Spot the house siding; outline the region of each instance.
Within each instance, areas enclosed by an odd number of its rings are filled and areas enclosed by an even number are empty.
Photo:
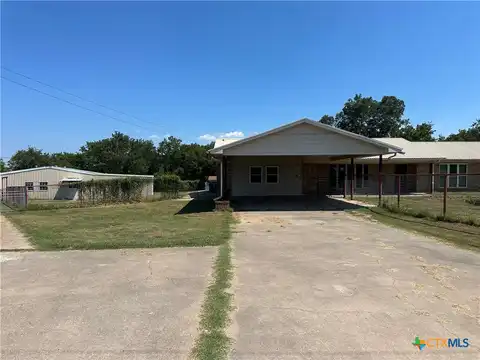
[[[229,164],[231,168],[231,194],[233,197],[246,196],[275,196],[302,195],[302,161],[301,157],[280,157],[270,156],[262,157],[258,156],[246,157],[233,157],[229,159]],[[265,182],[265,172],[261,184],[250,184],[250,175],[249,170],[250,166],[279,166],[279,182],[276,184],[270,184]]]
[[[338,162],[328,163],[326,158],[320,159],[297,156],[240,156],[229,158],[229,186],[233,197],[246,196],[274,196],[307,194],[313,196],[327,194],[343,194],[343,189],[330,189],[330,164],[338,164]],[[423,193],[430,193],[432,188],[431,163],[409,163],[407,169],[408,174],[412,174],[407,179],[407,187],[402,193],[416,192]],[[264,176],[262,184],[249,184],[249,166],[279,166],[279,184],[266,184]],[[357,188],[354,182],[354,193],[360,195],[378,195],[378,164],[368,164],[368,177],[363,188]],[[480,191],[480,175],[472,175],[480,173],[480,161],[471,162],[451,161],[445,163],[468,163],[468,169],[467,188],[449,189],[447,191]],[[397,193],[397,185],[395,173],[395,163],[383,163],[383,194],[392,195]],[[439,186],[438,176],[439,172],[439,164],[434,164],[435,182],[435,191],[444,191]],[[308,176],[318,178],[318,187],[315,182],[307,181]],[[347,179],[346,192],[350,195],[350,181]],[[356,164],[362,164],[357,159]],[[309,170],[305,171],[306,166]]]
[[[386,148],[361,141],[330,131],[307,124],[300,124],[277,133],[223,150],[223,155],[248,156],[278,156],[282,155],[287,156],[313,156],[317,155],[326,156],[336,156],[348,154],[353,155],[375,155],[387,151]]]
[[[432,188],[432,176],[425,174],[430,174],[431,172],[431,163],[420,163],[416,165],[417,167],[417,192],[428,193],[430,193]]]

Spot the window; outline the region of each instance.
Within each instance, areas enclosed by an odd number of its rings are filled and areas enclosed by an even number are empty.
[[[356,188],[363,188],[368,186],[368,165],[366,164],[356,164],[355,175],[355,182]]]
[[[39,190],[42,191],[48,191],[48,182],[40,182],[40,186]]]
[[[334,189],[343,189],[345,181],[345,170],[347,173],[347,180],[349,181],[352,177],[352,168],[350,164],[346,165],[340,164],[331,164],[330,167],[330,186]],[[363,188],[368,187],[368,177],[369,179],[368,170],[368,164],[355,164],[355,188]]]
[[[440,164],[440,174],[449,174],[448,179],[447,188],[467,188],[467,164]],[[445,176],[440,176],[439,183],[441,189],[445,186]]]
[[[262,167],[260,166],[251,166],[250,169],[250,183],[262,183]]]
[[[25,182],[25,185],[28,191],[34,191],[34,189],[33,182]]]
[[[279,167],[277,166],[266,166],[266,183],[278,183],[279,181]]]

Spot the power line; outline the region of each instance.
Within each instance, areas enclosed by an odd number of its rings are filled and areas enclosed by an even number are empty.
[[[53,95],[42,91],[37,89],[23,84],[13,80],[7,78],[2,75],[1,78],[5,80],[23,87],[34,91],[58,100],[69,104],[88,111],[92,112],[105,117],[131,125],[147,130],[151,131],[155,131],[153,130],[145,127],[116,117],[111,116],[83,106],[77,104],[72,102]]]
[[[12,73],[23,77],[29,80],[36,82],[40,84],[51,88],[77,98],[83,101],[89,102],[95,105],[111,111],[117,112],[118,113],[132,118],[136,120],[154,125],[158,125],[150,121],[144,120],[132,115],[127,113],[105,105],[101,104],[97,102],[80,96],[67,91],[60,88],[44,82],[33,78],[24,74],[15,71],[3,66],[0,67],[7,71]]]

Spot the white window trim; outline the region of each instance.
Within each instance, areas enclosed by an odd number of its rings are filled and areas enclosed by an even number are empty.
[[[250,166],[249,169],[249,183],[252,184],[262,184],[263,182],[263,168],[264,167],[256,165],[258,166]],[[252,168],[260,168],[260,182],[252,182],[251,180],[252,172]]]
[[[279,182],[279,166],[265,166],[265,183],[270,184],[278,184]],[[277,181],[275,182],[269,182],[268,179],[268,173],[267,169],[269,168],[275,168],[278,170],[276,171]]]
[[[468,188],[468,163],[440,163],[439,166],[439,173],[440,177],[445,175],[445,173],[441,173],[441,166],[447,166],[447,170],[446,174],[448,174],[450,175],[445,177],[445,178],[448,183],[447,190],[448,188],[455,189],[464,189]],[[451,186],[450,183],[450,178],[457,176],[457,185],[455,186]],[[457,173],[455,174],[450,174],[450,166],[452,165],[456,165],[457,167]],[[465,176],[465,186],[459,186],[460,182],[459,181],[459,177],[461,176]],[[460,165],[464,165],[466,169],[464,174],[459,174],[459,169]],[[442,186],[440,180],[439,182],[439,188],[444,188],[444,186]]]
[[[28,192],[29,191],[34,191],[35,187],[34,186],[34,182],[28,181],[26,183],[25,181],[25,186]],[[27,184],[31,184],[32,185],[27,185]],[[30,188],[32,189],[29,189]]]
[[[48,191],[48,182],[43,181],[41,182],[39,182],[39,191]],[[45,189],[42,189],[42,187],[45,187]],[[42,185],[43,182],[45,185]]]

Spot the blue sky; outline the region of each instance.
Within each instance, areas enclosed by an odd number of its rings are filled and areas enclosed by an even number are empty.
[[[236,132],[250,135],[304,117],[318,119],[325,114],[336,114],[347,99],[357,93],[380,98],[384,95],[394,95],[406,101],[406,115],[415,123],[432,120],[439,133],[446,134],[470,125],[480,114],[480,3],[429,3],[261,2],[188,3],[183,2],[2,2],[1,29],[2,66],[132,115],[144,122],[94,106],[5,71],[2,76],[138,125],[143,128],[109,119],[64,103],[2,80],[2,157],[8,157],[21,148],[31,145],[50,151],[75,151],[86,141],[108,137],[115,129],[136,137],[157,139],[169,134],[182,138],[186,142],[198,141],[200,136]]]

